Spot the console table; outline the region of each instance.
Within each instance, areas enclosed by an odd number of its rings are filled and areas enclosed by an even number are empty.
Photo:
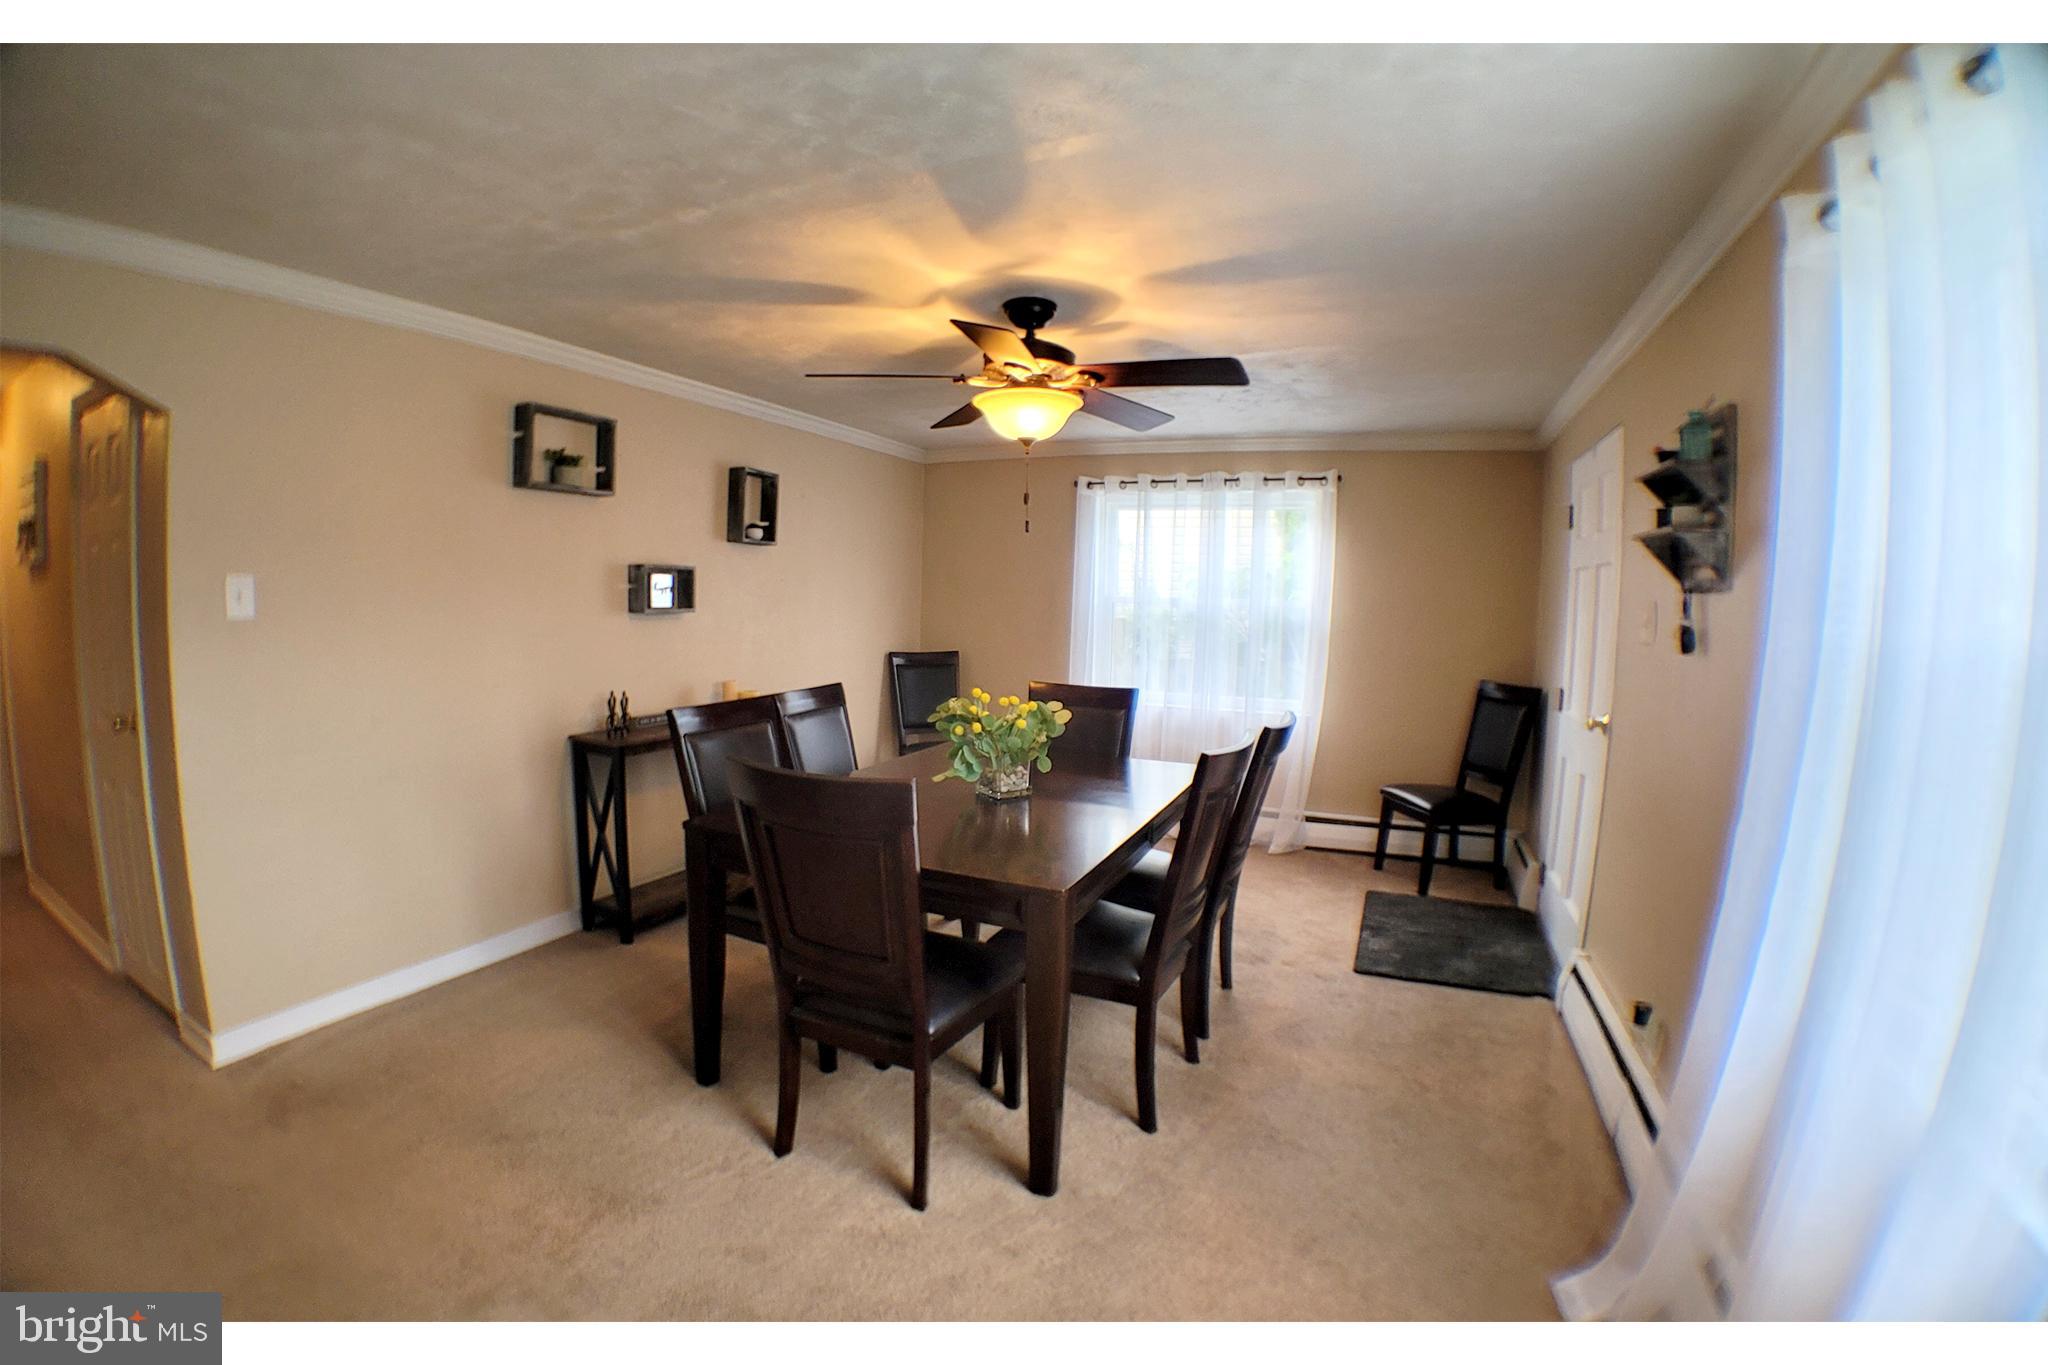
[[[635,886],[631,881],[626,784],[627,759],[635,754],[672,752],[665,716],[612,735],[602,729],[570,735],[581,924],[586,931],[609,924],[616,927],[621,944],[632,944],[635,931],[674,917],[687,907],[687,876],[682,870]],[[606,875],[611,893],[600,897],[596,894],[600,864]],[[605,765],[600,780],[593,782],[592,762],[601,758]]]

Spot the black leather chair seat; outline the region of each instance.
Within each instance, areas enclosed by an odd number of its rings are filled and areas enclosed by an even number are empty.
[[[1156,848],[1147,852],[1139,862],[1106,896],[1106,900],[1150,912],[1157,905],[1164,892],[1165,881],[1171,865],[1169,852]]]
[[[1076,925],[1072,963],[1075,974],[1137,987],[1141,979],[1140,967],[1154,925],[1152,913],[1108,900],[1102,900]]]
[[[929,1035],[935,1038],[954,1031],[964,1016],[994,993],[1022,982],[1026,963],[1022,935],[1001,935],[987,943],[974,943],[957,936],[926,933],[925,961]],[[806,999],[800,991],[792,1013],[801,1020],[838,1022],[907,1037],[910,1031],[907,1019],[824,996]]]
[[[1461,820],[1490,821],[1499,815],[1499,803],[1475,791],[1459,792],[1454,785],[1408,783],[1381,787],[1382,798],[1418,816],[1433,816],[1438,824]]]

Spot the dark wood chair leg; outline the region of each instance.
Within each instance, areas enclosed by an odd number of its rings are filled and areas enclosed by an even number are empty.
[[[1438,829],[1425,821],[1422,837],[1423,843],[1417,891],[1417,896],[1427,896],[1435,866],[1435,854]]]
[[[1194,979],[1192,960],[1181,976],[1179,990],[1184,1052],[1189,1064],[1199,1064],[1199,1014],[1200,986]]]
[[[1156,1034],[1158,1001],[1154,998],[1138,1005],[1135,1032],[1135,1063],[1138,1106],[1138,1124],[1146,1133],[1157,1133],[1156,1096]]]
[[[914,1146],[913,1179],[909,1202],[914,1209],[921,1211],[927,1208],[930,1131],[930,1063],[928,1057],[920,1057],[914,1064]]]
[[[979,942],[981,937],[981,925],[979,921],[963,918],[960,922],[960,936],[970,942]]]
[[[1221,913],[1219,954],[1220,972],[1220,983],[1223,990],[1233,989],[1233,948],[1235,911],[1238,891],[1234,887]],[[1203,1037],[1208,1037],[1206,1005],[1205,1005]]]
[[[784,1020],[781,1026],[777,1127],[773,1147],[776,1157],[786,1156],[792,1149],[797,1113],[802,1066],[800,1041],[792,1024]]]
[[[1021,990],[1013,992],[1011,1000],[1002,1017],[1001,1050],[1003,1097],[1005,1106],[1013,1111],[1020,1108],[1022,1100],[1020,1084],[1022,1034],[1023,1030],[1023,999]]]
[[[1461,860],[1460,841],[1460,826],[1454,823],[1448,827],[1448,834],[1450,855],[1449,860],[1454,866]]]
[[[1210,1036],[1210,1006],[1218,919],[1205,917],[1191,951],[1187,972],[1192,976],[1196,992],[1196,1027],[1198,1036],[1205,1039]]]
[[[1380,813],[1373,865],[1375,871],[1384,870],[1393,812],[1391,801],[1383,800]]]
[[[1000,1025],[998,1017],[992,1017],[981,1029],[982,1048],[978,1080],[983,1089],[992,1089],[996,1085],[1000,1043]]]
[[[818,1046],[818,1068],[821,1073],[828,1074],[836,1072],[838,1064],[838,1051],[835,1046],[820,1042]]]
[[[1507,889],[1509,882],[1505,859],[1506,851],[1506,828],[1504,820],[1495,827],[1493,846],[1494,882],[1497,889]]]

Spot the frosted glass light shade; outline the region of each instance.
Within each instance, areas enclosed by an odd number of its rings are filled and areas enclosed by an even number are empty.
[[[1080,395],[1072,391],[1033,385],[991,389],[979,393],[971,401],[994,430],[1003,438],[1028,444],[1056,435],[1082,403]]]

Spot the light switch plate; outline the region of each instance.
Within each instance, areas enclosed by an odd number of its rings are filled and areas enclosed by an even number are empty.
[[[1658,606],[1655,598],[1650,598],[1644,602],[1638,629],[1638,642],[1646,645],[1655,644],[1658,639]]]
[[[254,575],[246,573],[231,573],[226,576],[225,597],[227,619],[231,621],[246,621],[256,619],[256,584]]]

